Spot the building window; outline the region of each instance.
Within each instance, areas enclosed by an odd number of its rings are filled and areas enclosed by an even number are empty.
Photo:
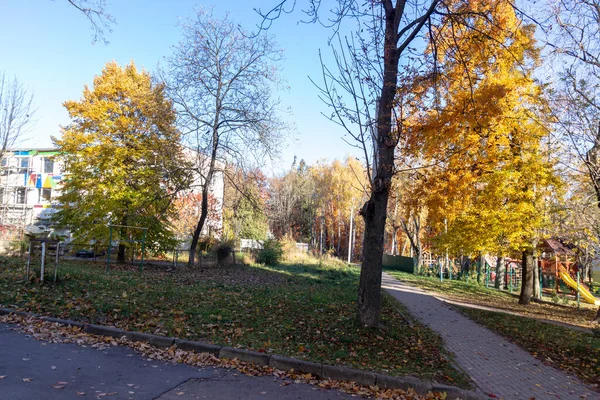
[[[26,204],[26,188],[17,188],[16,195],[16,204]]]
[[[52,189],[46,188],[42,189],[40,189],[40,203],[43,202],[50,202],[51,200]]]
[[[44,169],[43,173],[49,174],[50,173],[54,173],[54,161],[50,159],[46,158],[44,158]]]
[[[28,169],[29,167],[29,158],[27,157],[21,157],[19,160],[19,167],[22,169]]]

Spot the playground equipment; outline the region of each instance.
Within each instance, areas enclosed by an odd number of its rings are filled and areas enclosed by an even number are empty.
[[[539,261],[539,265],[541,269],[541,275],[544,288],[553,288],[558,294],[561,290],[561,282],[576,293],[578,305],[581,300],[596,305],[600,305],[600,300],[595,297],[584,283],[580,279],[579,268],[575,260],[575,255],[574,251],[556,239],[545,239],[540,247],[543,251]]]
[[[560,266],[558,271],[560,279],[566,284],[577,292],[580,297],[586,302],[592,304],[600,306],[600,300],[590,293],[590,292],[583,283],[579,282],[579,278],[577,281],[574,280],[564,267]]]

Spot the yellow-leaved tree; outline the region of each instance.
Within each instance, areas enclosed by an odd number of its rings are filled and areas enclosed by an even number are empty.
[[[421,78],[421,102],[428,102],[428,110],[416,114],[408,123],[411,134],[409,148],[413,156],[418,155],[434,166],[423,173],[413,195],[424,199],[428,211],[431,228],[438,233],[437,246],[458,255],[493,253],[501,255],[519,251],[523,256],[523,279],[521,302],[528,303],[533,291],[533,249],[545,223],[544,202],[548,194],[560,184],[553,171],[552,158],[543,144],[548,131],[542,115],[545,106],[540,85],[531,76],[539,58],[534,39],[534,27],[519,19],[511,5],[501,1],[492,1],[495,5],[484,19],[477,19],[473,28],[449,18],[434,34],[436,47],[431,49],[442,74]],[[478,1],[465,6],[464,12],[477,12]],[[483,46],[476,38],[481,35],[494,38]]]
[[[63,208],[56,214],[59,225],[69,228],[77,240],[84,243],[94,240],[108,245],[109,235],[109,225],[121,225],[113,234],[113,240],[119,242],[118,261],[125,261],[125,248],[142,239],[143,230],[125,228],[121,226],[134,226],[147,228],[145,243],[151,249],[169,248],[174,245],[173,236],[167,221],[172,212],[171,203],[173,195],[188,184],[187,165],[183,157],[175,124],[175,113],[171,103],[165,96],[163,84],[153,84],[150,73],[138,70],[133,62],[122,68],[115,62],[108,62],[100,75],[94,77],[93,88],[84,87],[83,96],[79,101],[69,100],[64,103],[72,122],[62,129],[62,136],[53,140],[59,151],[67,173],[64,179],[64,187],[59,200]]]

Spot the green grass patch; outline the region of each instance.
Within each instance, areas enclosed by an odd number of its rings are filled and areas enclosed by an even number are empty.
[[[61,262],[58,283],[23,279],[23,260],[3,258],[0,262],[0,304],[28,311],[86,322],[117,326],[123,329],[154,333],[280,354],[315,361],[377,371],[395,375],[410,375],[468,388],[467,378],[453,368],[442,352],[442,343],[439,337],[421,324],[409,325],[397,312],[393,301],[384,295],[381,318],[384,328],[371,330],[360,326],[356,320],[356,299],[359,271],[356,267],[315,263],[285,264],[270,267],[252,266],[169,271],[160,268],[146,269],[140,274],[135,267],[120,267],[105,275],[104,265],[91,262]]]
[[[459,307],[460,311],[475,321],[498,333],[543,361],[577,376],[583,381],[593,385],[600,386],[600,337],[596,337],[592,334],[546,323],[528,318],[474,309]]]

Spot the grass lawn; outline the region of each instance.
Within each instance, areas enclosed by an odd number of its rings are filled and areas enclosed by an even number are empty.
[[[429,329],[418,324],[411,326],[396,312],[396,306],[386,295],[383,299],[382,314],[383,329],[365,329],[357,324],[355,317],[359,269],[355,267],[312,264],[284,264],[276,267],[244,266],[168,271],[162,268],[146,268],[142,274],[137,272],[137,267],[121,266],[105,275],[104,264],[76,261],[63,261],[59,268],[59,282],[24,281],[23,260],[11,258],[0,258],[0,305],[85,322],[117,326],[122,329],[161,334],[285,355],[304,359],[377,371],[395,375],[410,375],[468,388],[467,378],[454,369],[444,355],[440,338]]]
[[[582,380],[600,388],[600,337],[595,337],[591,334],[526,318],[499,313],[460,307],[460,311],[479,323],[498,333],[528,351],[541,360],[563,370],[578,376]]]
[[[562,305],[532,303],[526,306],[518,304],[518,297],[507,292],[487,288],[474,282],[468,283],[463,281],[449,280],[440,281],[438,277],[428,277],[393,271],[388,271],[389,274],[408,284],[436,292],[449,299],[477,305],[481,305],[511,312],[515,312],[534,318],[550,320],[588,328],[594,327],[593,319],[596,315],[597,307],[583,303],[580,310],[573,306],[569,307]]]

